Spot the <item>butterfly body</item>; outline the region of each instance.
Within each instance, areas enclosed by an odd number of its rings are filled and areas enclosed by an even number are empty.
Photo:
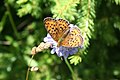
[[[83,39],[81,35],[80,29],[77,27],[70,27],[71,24],[67,21],[62,19],[54,19],[50,17],[48,17],[44,19],[44,21],[45,27],[48,32],[51,36],[58,44],[57,46],[60,47],[58,46],[71,47],[77,47],[82,45],[83,41]]]

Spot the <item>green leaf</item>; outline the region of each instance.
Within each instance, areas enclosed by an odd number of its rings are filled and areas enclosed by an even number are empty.
[[[13,37],[7,35],[6,34],[5,39],[11,43],[14,41]]]
[[[75,20],[75,18],[73,18],[78,16],[77,12],[76,7],[79,2],[79,0],[55,0],[53,1],[57,4],[55,6],[51,8],[52,13],[54,14],[53,17],[63,18],[64,19]]]
[[[28,45],[32,45],[33,44],[35,40],[33,36],[31,35],[30,34],[27,38],[27,43]]]
[[[78,55],[75,55],[71,56],[67,59],[70,59],[70,63],[76,65],[81,62],[82,62],[82,58]]]
[[[17,0],[16,3],[20,5],[27,2],[29,0]]]
[[[8,12],[6,11],[2,18],[0,22],[0,33],[2,31],[5,24],[6,19],[8,14]]]
[[[27,64],[27,65],[32,66],[38,66],[38,64],[36,60],[32,59],[32,62],[31,59],[31,58],[25,55],[24,54],[24,58]],[[31,63],[29,62],[31,61]]]

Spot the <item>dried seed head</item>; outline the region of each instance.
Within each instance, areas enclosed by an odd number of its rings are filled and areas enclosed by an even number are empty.
[[[31,51],[31,54],[35,54],[49,48],[51,45],[50,43],[46,43],[42,42],[37,46],[39,47],[33,47]]]
[[[33,47],[31,51],[32,56],[33,55],[36,54],[36,47]]]
[[[38,71],[40,69],[36,66],[32,66],[34,67],[31,67],[30,71]]]
[[[45,43],[44,49],[48,49],[51,45],[50,43]]]

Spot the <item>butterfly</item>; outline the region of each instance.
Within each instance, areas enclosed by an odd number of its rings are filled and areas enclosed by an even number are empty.
[[[45,27],[47,31],[51,36],[58,44],[57,43],[58,48],[59,46],[70,47],[78,47],[82,45],[83,41],[83,39],[81,35],[80,29],[77,27],[70,27],[71,24],[66,20],[62,19],[55,19],[50,17],[46,17],[44,20]]]

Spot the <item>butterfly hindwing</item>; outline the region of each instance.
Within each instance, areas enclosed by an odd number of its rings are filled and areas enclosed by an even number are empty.
[[[60,45],[66,47],[77,47],[81,46],[83,42],[83,37],[82,39],[81,33],[79,29],[80,28],[74,27],[72,28],[71,28],[70,32],[68,34],[61,43]]]

